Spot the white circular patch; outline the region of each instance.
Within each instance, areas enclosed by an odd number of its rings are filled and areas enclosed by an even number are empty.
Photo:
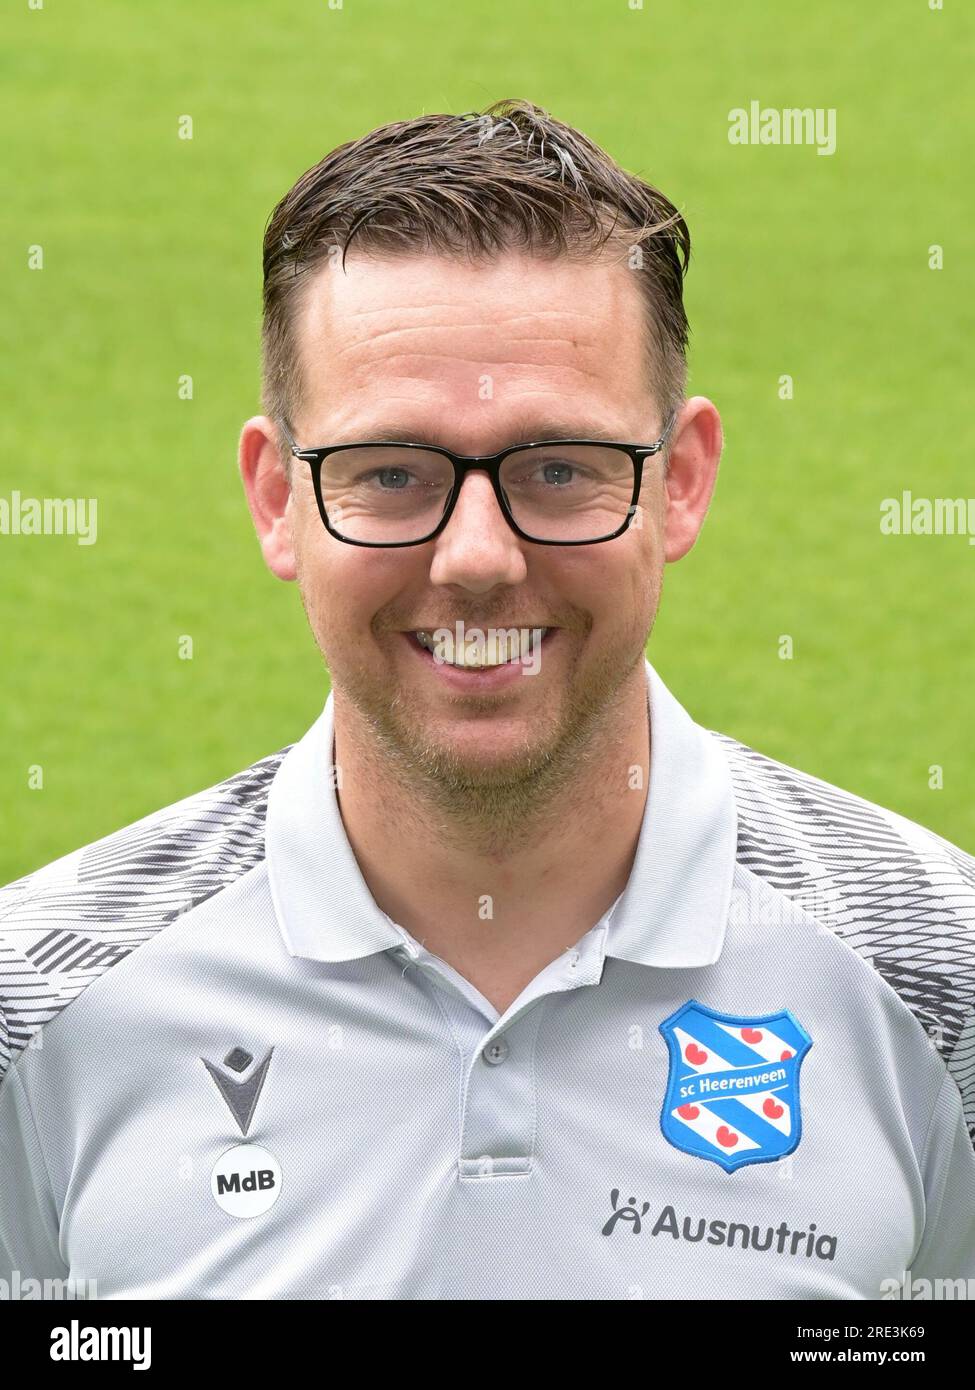
[[[266,1212],[276,1201],[282,1186],[282,1172],[277,1160],[268,1150],[256,1145],[239,1145],[225,1152],[214,1166],[211,1177],[211,1188],[214,1198],[222,1209],[235,1217],[250,1218]]]

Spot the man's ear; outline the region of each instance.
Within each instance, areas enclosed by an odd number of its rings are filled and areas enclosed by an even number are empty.
[[[680,560],[692,547],[703,525],[714,487],[723,441],[721,421],[716,408],[708,398],[697,396],[689,399],[680,412],[673,433],[664,485],[666,510],[664,532],[666,562]]]
[[[268,417],[258,416],[250,419],[243,426],[239,443],[239,466],[249,507],[267,567],[281,580],[294,581],[297,575],[291,519],[291,488],[277,447],[275,426]]]

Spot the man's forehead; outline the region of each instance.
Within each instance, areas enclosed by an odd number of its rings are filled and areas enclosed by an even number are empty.
[[[333,428],[371,426],[368,438],[407,438],[421,443],[429,421],[479,406],[478,415],[494,414],[507,438],[619,437],[619,412],[648,394],[643,301],[630,273],[618,264],[546,260],[514,254],[486,263],[461,263],[438,257],[350,258],[348,277],[337,265],[327,264],[311,279],[297,320],[308,421],[329,421]]]
[[[314,319],[336,315],[379,314],[388,309],[425,311],[430,307],[473,314],[486,307],[508,317],[543,310],[591,317],[615,313],[630,300],[638,313],[639,281],[618,255],[604,254],[592,257],[539,255],[513,250],[475,257],[403,251],[397,254],[360,253],[350,248],[344,264],[341,255],[331,255],[309,276],[304,306]],[[579,297],[592,289],[593,301],[584,305]]]
[[[618,416],[614,420],[590,416],[567,407],[563,415],[538,414],[530,410],[497,412],[491,422],[498,449],[517,442],[542,442],[549,440],[579,439],[602,441],[620,441],[625,431]],[[431,421],[429,413],[414,417],[415,424],[402,423],[408,416],[394,412],[372,416],[366,413],[344,421],[332,417],[328,443],[362,442],[413,443],[444,447],[447,428],[453,438],[464,433],[463,422],[443,411],[438,412],[439,418]],[[470,438],[483,433],[484,417],[473,417]]]

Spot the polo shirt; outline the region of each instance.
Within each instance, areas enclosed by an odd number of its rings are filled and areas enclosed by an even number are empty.
[[[631,875],[613,907],[528,984],[504,1012],[377,907],[345,834],[333,778],[333,696],[302,740],[220,783],[29,874],[0,892],[0,1294],[53,1297],[57,1279],[102,1298],[517,1299],[864,1299],[939,1296],[937,1281],[975,1281],[975,860],[929,830],[695,723],[646,662],[651,749],[648,796]]]

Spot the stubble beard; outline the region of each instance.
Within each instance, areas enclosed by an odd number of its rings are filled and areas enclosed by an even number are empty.
[[[595,807],[581,804],[573,792],[625,776],[616,756],[633,730],[626,728],[620,696],[637,666],[643,667],[644,647],[630,651],[602,655],[589,672],[583,688],[570,685],[574,666],[569,667],[570,693],[562,713],[540,736],[528,737],[498,765],[477,764],[427,734],[415,704],[394,681],[378,682],[354,662],[331,669],[336,697],[351,713],[347,735],[354,739],[363,770],[380,805],[392,779],[409,805],[419,805],[429,829],[442,843],[500,858],[516,847],[520,852],[567,820],[590,815]],[[495,707],[494,700],[473,696],[463,702],[474,714]]]

